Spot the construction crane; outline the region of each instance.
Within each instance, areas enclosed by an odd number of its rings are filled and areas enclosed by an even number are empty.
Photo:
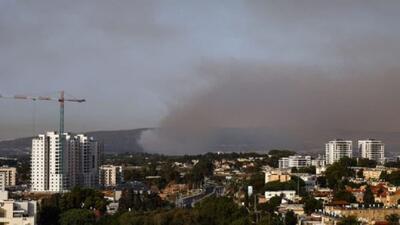
[[[21,100],[42,101],[55,101],[59,102],[60,106],[59,113],[60,113],[59,118],[59,133],[61,136],[64,132],[64,106],[65,102],[71,102],[82,103],[86,101],[85,99],[69,98],[65,98],[65,92],[61,90],[59,98],[56,98],[44,96],[33,96],[19,95],[9,96],[1,95],[0,93],[0,98],[10,99]]]
[[[59,119],[59,126],[60,144],[61,158],[61,162],[63,162],[64,142],[64,135],[63,137],[64,129],[64,108],[65,102],[71,102],[82,103],[86,101],[85,99],[67,98],[64,97],[65,93],[66,92],[62,91],[60,93],[60,97],[58,98],[47,97],[41,96],[29,96],[23,95],[5,96],[0,94],[0,98],[10,99],[21,100],[42,101],[58,101],[60,105],[59,114],[60,112]],[[63,173],[63,167],[60,168],[61,173]]]

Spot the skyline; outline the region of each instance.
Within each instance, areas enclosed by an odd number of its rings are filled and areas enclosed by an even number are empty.
[[[155,146],[166,143],[173,148],[181,146],[181,139],[193,140],[194,146],[207,144],[216,138],[208,135],[215,128],[260,128],[275,131],[279,137],[293,136],[297,139],[309,139],[322,133],[330,133],[315,139],[327,138],[341,130],[353,130],[361,132],[398,132],[400,123],[396,121],[400,110],[395,103],[398,92],[398,60],[400,53],[397,43],[400,33],[393,25],[399,20],[400,3],[396,1],[375,2],[371,1],[279,1],[218,1],[172,1],[168,3],[161,1],[120,1],[117,5],[105,1],[71,1],[67,4],[44,0],[39,4],[31,2],[4,1],[0,3],[0,94],[46,95],[62,90],[77,97],[87,98],[87,103],[77,105],[66,104],[66,130],[77,132],[96,130],[114,130],[147,127],[160,127],[174,132],[150,134],[144,140],[148,145]],[[33,135],[49,130],[58,130],[58,106],[51,103],[32,103],[0,100],[0,140]],[[36,129],[31,128],[34,110],[36,115]]]

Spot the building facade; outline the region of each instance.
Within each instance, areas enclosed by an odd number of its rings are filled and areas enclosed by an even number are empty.
[[[283,169],[290,168],[300,168],[307,167],[311,166],[311,156],[306,156],[294,155],[296,156],[292,156],[281,158],[279,161],[279,168]]]
[[[325,154],[326,164],[332,164],[340,160],[340,159],[345,157],[352,158],[353,154],[353,148],[352,141],[348,140],[344,140],[339,139],[328,142],[325,147]]]
[[[107,165],[102,165],[100,168],[99,180],[99,184],[102,186],[107,187],[114,187],[118,185],[123,179],[123,174],[122,168],[121,166]]]
[[[36,225],[37,204],[36,201],[25,201],[5,200],[0,200],[0,224],[21,225]]]
[[[4,182],[5,187],[9,187],[17,185],[16,184],[16,169],[15,167],[11,167],[3,166],[4,167],[0,167],[0,174],[4,174],[5,178],[4,177],[5,184]]]
[[[61,192],[69,189],[75,186],[92,187],[97,186],[98,176],[98,169],[100,161],[101,149],[97,141],[84,135],[72,135],[68,133],[61,135],[56,132],[47,132],[46,134],[42,134],[32,140],[31,179],[31,190],[35,192]]]
[[[367,139],[369,140],[359,140],[358,143],[358,147],[359,153],[361,158],[365,158],[376,161],[377,162],[383,164],[385,159],[385,149],[384,145],[382,141],[371,139]]]

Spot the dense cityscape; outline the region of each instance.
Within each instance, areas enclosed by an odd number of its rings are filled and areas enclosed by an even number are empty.
[[[215,224],[300,225],[398,224],[400,212],[400,157],[385,157],[385,147],[382,141],[371,139],[357,141],[357,145],[353,148],[353,141],[339,139],[326,142],[325,151],[317,155],[301,155],[289,150],[270,150],[263,153],[231,153],[221,152],[192,155],[173,156],[143,153],[103,154],[102,143],[83,134],[47,132],[32,139],[32,157],[1,158],[0,178],[1,224],[39,225],[96,224]]]
[[[400,225],[400,43],[400,0],[61,0],[0,0],[0,225]]]

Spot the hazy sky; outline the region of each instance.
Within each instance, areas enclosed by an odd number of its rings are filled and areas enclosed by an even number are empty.
[[[165,126],[176,127],[209,126],[248,127],[311,128],[305,123],[289,123],[287,118],[310,122],[315,117],[314,125],[332,118],[333,124],[349,115],[356,116],[361,111],[372,110],[370,114],[362,114],[360,120],[355,123],[339,123],[335,129],[348,129],[349,124],[356,126],[385,116],[387,120],[357,129],[394,131],[400,123],[391,123],[400,113],[399,107],[394,106],[399,89],[400,30],[397,25],[400,20],[400,1],[334,0],[295,0],[291,1],[245,0],[196,1],[148,0],[71,0],[65,1],[43,0],[1,0],[0,5],[0,94],[12,94],[51,95],[62,89],[74,96],[86,98],[87,104],[66,104],[66,130],[81,131]],[[19,137],[58,127],[58,107],[56,103],[36,103],[6,100],[0,100],[0,139]],[[328,114],[329,109],[342,107],[340,99],[345,99],[346,110]],[[386,112],[378,115],[373,109],[382,105]],[[283,91],[274,96],[278,87],[292,90],[287,93]],[[276,110],[269,116],[269,105],[282,110]],[[324,104],[324,110],[317,106],[330,101],[335,104]],[[308,114],[306,118],[292,116],[296,114]],[[338,92],[332,86],[345,87]],[[354,91],[355,97],[347,99]],[[281,119],[276,115],[284,112]],[[366,105],[368,99],[375,101]],[[359,101],[355,107],[352,100]],[[248,110],[237,110],[242,106]],[[196,123],[187,123],[198,119]]]

